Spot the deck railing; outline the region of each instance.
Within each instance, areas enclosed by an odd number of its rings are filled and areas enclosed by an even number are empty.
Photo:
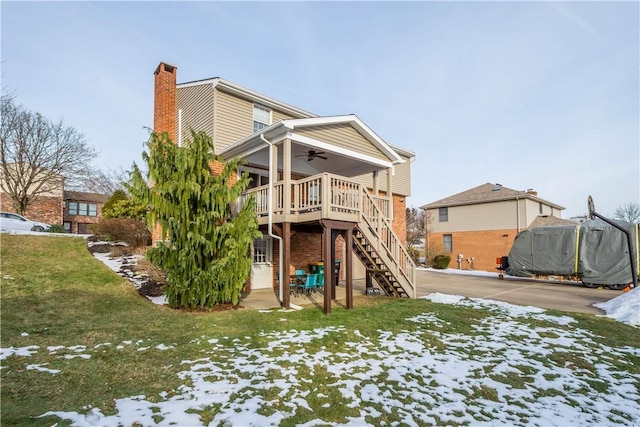
[[[301,214],[316,213],[322,218],[345,218],[345,216],[354,215],[356,222],[361,214],[372,215],[363,211],[363,195],[366,190],[361,184],[336,175],[325,173],[296,180],[290,180],[290,206],[287,210],[285,206],[284,181],[279,181],[273,184],[273,215],[291,215],[295,216]],[[241,204],[249,195],[254,194],[256,202],[255,214],[259,217],[268,217],[268,199],[269,185],[264,185],[246,191],[241,198]],[[371,196],[375,201],[377,208],[386,215],[390,216],[390,198],[382,196]]]
[[[392,225],[387,215],[385,215],[379,207],[378,200],[373,196],[367,193],[363,199],[364,208],[362,219],[374,233],[378,237],[369,243],[375,246],[378,253],[384,251],[393,262],[394,266],[386,265],[397,278],[400,273],[406,278],[412,288],[411,291],[415,299],[415,288],[413,284],[415,279],[415,265],[411,257],[398,237],[393,230]]]

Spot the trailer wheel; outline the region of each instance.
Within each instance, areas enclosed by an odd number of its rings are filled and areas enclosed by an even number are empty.
[[[625,284],[612,284],[607,286],[612,290],[621,290],[628,286]]]
[[[588,288],[596,288],[600,286],[599,284],[592,283],[582,282],[585,287]]]

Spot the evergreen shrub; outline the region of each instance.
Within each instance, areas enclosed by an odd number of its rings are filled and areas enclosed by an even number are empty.
[[[432,263],[433,268],[438,269],[444,269],[448,268],[451,259],[449,255],[443,254],[439,254],[441,255],[436,255],[433,260],[433,265]]]

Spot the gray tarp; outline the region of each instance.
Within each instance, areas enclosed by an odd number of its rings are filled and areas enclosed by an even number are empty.
[[[626,234],[598,218],[579,225],[534,227],[518,233],[508,257],[509,266],[505,273],[513,276],[528,277],[535,275],[560,275],[564,276],[577,275],[583,282],[606,285],[627,284],[633,281],[631,271]],[[631,232],[634,263],[637,269],[638,233],[638,225],[619,221],[615,222]]]

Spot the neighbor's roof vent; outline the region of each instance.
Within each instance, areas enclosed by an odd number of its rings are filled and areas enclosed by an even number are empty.
[[[500,191],[502,189],[502,185],[498,183],[496,183],[493,188],[493,191]]]

